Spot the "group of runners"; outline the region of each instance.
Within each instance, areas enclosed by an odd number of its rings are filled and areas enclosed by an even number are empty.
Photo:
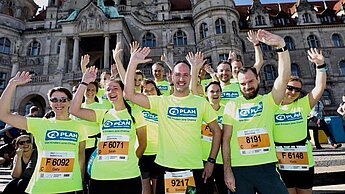
[[[155,80],[145,79],[143,73],[136,69],[139,64],[151,62],[148,57],[151,50],[147,47],[141,48],[137,42],[131,43],[130,60],[126,71],[121,63],[119,43],[113,51],[114,63],[111,74],[103,73],[98,87],[97,81],[97,67],[87,67],[90,56],[83,56],[81,62],[83,77],[78,87],[73,88],[73,94],[65,87],[56,87],[47,92],[51,108],[55,113],[55,117],[50,119],[26,117],[9,113],[11,100],[17,87],[31,81],[31,75],[27,72],[19,72],[9,82],[0,99],[0,120],[33,134],[37,146],[38,156],[36,167],[26,191],[30,193],[81,193],[85,190],[89,193],[214,193],[308,193],[312,192],[314,168],[311,143],[307,140],[307,115],[321,96],[326,84],[326,67],[322,53],[316,49],[308,49],[308,60],[315,65],[316,72],[315,87],[305,96],[301,98],[302,82],[300,78],[291,76],[291,65],[290,56],[283,38],[264,30],[248,31],[248,40],[253,43],[256,55],[255,65],[245,68],[234,52],[230,52],[229,61],[221,61],[218,65],[215,73],[210,65],[205,65],[204,56],[202,52],[188,53],[185,61],[179,61],[169,67],[168,81],[163,80],[164,64],[155,62],[152,69]],[[263,63],[260,42],[276,48],[278,60],[278,74],[270,93],[263,95],[259,95],[260,69]],[[211,75],[211,79],[204,79],[206,72]],[[161,59],[167,63],[167,58],[163,55]]]

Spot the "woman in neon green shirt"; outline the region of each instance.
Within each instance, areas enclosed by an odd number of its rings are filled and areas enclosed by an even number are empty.
[[[0,99],[0,120],[1,120],[13,126],[27,131],[33,134],[37,146],[38,156],[37,163],[32,177],[26,190],[27,193],[69,193],[82,192],[82,178],[84,171],[84,159],[85,141],[87,136],[85,131],[80,123],[70,119],[68,111],[71,103],[72,95],[68,89],[61,87],[52,88],[48,93],[48,97],[50,102],[50,106],[56,115],[55,118],[47,119],[30,117],[26,117],[19,115],[10,114],[10,106],[12,98],[17,86],[22,85],[31,81],[31,75],[27,72],[18,72],[15,77],[10,80]]]
[[[82,96],[89,83],[95,80],[97,75],[97,70],[94,66],[87,69],[83,76],[81,84],[78,88],[76,93],[72,101],[70,112],[74,115],[85,120],[98,123],[100,128],[101,135],[97,153],[92,165],[91,172],[91,177],[89,191],[90,194],[103,193],[122,193],[141,194],[142,190],[142,186],[139,167],[138,160],[142,155],[146,146],[146,128],[143,117],[140,110],[131,108],[123,97],[123,91],[124,85],[120,80],[110,79],[106,84],[106,94],[109,100],[112,104],[114,108],[107,110],[94,110],[81,107]],[[135,150],[136,137],[138,141],[138,146]]]
[[[314,48],[308,50],[308,58],[310,62],[315,63],[316,74],[315,87],[305,96],[299,99],[302,88],[302,83],[301,79],[292,75],[288,82],[284,98],[279,108],[275,113],[274,118],[275,123],[273,132],[278,162],[278,169],[284,182],[290,194],[311,194],[312,190],[314,174],[314,162],[312,154],[312,148],[311,144],[307,138],[308,129],[307,128],[307,118],[311,109],[319,100],[326,86],[326,75],[327,67],[324,63],[324,58],[321,52]]]

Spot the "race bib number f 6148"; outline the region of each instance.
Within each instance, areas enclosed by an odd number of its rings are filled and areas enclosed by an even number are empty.
[[[276,146],[276,152],[278,160],[278,165],[280,170],[303,171],[305,171],[309,170],[309,166],[308,155],[306,146]]]

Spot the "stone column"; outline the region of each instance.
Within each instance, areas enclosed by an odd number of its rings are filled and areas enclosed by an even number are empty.
[[[64,72],[65,68],[66,70],[66,64],[67,66],[66,61],[67,50],[67,46],[66,44],[67,40],[66,38],[62,38],[61,41],[59,56],[59,58],[57,70],[59,72]]]
[[[103,62],[104,60],[104,64],[103,68],[105,69],[108,69],[110,67],[109,64],[109,34],[105,34],[104,37],[104,58]]]
[[[19,65],[18,56],[13,56],[11,61],[12,65],[11,73],[11,77],[14,77],[18,71],[19,67]]]
[[[78,36],[74,36],[73,38],[74,40],[73,53],[72,68],[72,72],[76,72],[78,70],[79,62],[79,38]]]

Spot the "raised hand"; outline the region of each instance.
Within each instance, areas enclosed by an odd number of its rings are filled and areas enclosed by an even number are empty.
[[[314,63],[318,66],[323,65],[324,63],[324,57],[321,50],[319,52],[316,48],[312,48],[306,52],[308,52],[308,58],[310,62]]]
[[[278,48],[281,48],[285,46],[285,42],[283,38],[275,34],[269,32],[265,30],[259,29],[257,33],[257,38],[259,41],[271,46]]]
[[[152,61],[152,59],[145,59],[149,54],[151,51],[152,50],[148,47],[143,47],[145,48],[138,48],[136,49],[131,52],[130,63],[140,64],[141,63],[146,63]],[[132,47],[131,48],[132,50]]]
[[[111,74],[114,78],[118,73],[118,70],[116,64],[112,64],[111,67]]]
[[[98,69],[94,66],[87,68],[85,73],[83,74],[82,81],[83,82],[89,83],[95,81],[97,77],[97,73]]]
[[[131,54],[138,49],[140,45],[139,44],[137,41],[135,41],[131,43],[130,46],[130,52]]]
[[[196,52],[195,55],[191,52],[189,52],[186,57],[186,59],[188,62],[192,67],[194,66],[198,68],[199,70],[206,61],[205,59],[204,61],[204,54],[200,52]]]
[[[207,73],[211,74],[215,73],[214,70],[211,65],[207,64],[205,64],[204,69]]]
[[[260,44],[259,43],[259,41],[257,37],[257,32],[256,32],[252,30],[251,29],[248,33],[247,31],[247,39],[254,45]]]
[[[237,58],[237,54],[233,51],[229,51],[229,53],[228,60],[231,61]]]
[[[16,85],[16,86],[25,84],[31,81],[32,79],[31,80],[32,74],[31,76],[29,72],[22,71],[24,72],[17,72],[17,73],[14,77],[10,79],[9,83],[12,84]]]
[[[169,62],[167,57],[165,53],[164,52],[161,56],[161,61],[165,62]]]
[[[119,41],[116,45],[115,49],[112,50],[113,58],[115,62],[119,60],[120,60],[120,53],[121,53],[123,49],[120,49],[120,43]]]
[[[86,54],[87,55],[81,56],[81,63],[80,66],[81,64],[81,69],[86,69],[86,67],[90,61],[90,55]]]

